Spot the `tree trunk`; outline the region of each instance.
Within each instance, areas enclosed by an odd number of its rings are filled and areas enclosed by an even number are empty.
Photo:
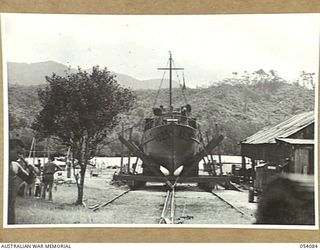
[[[80,183],[77,185],[78,189],[78,195],[76,203],[76,205],[82,205],[83,201],[83,184]],[[81,180],[80,181],[81,183]]]
[[[78,145],[73,145],[72,150],[72,161],[73,175],[75,179],[77,185],[78,193],[78,197],[76,203],[77,204],[78,204],[79,196],[79,189],[80,191],[79,182],[79,176],[77,171],[77,166],[78,165],[82,164],[80,162],[80,157],[79,150],[77,146]],[[75,158],[76,160],[77,158],[78,162],[76,166],[75,162]]]
[[[83,139],[82,143],[81,148],[78,155],[79,155],[79,164],[81,168],[80,175],[80,181],[77,186],[78,188],[78,195],[76,203],[76,205],[83,205],[83,197],[84,191],[83,193],[84,188],[84,184],[86,169],[89,158],[89,154],[87,144],[87,136],[84,136]]]
[[[84,183],[86,168],[86,164],[83,163],[81,166],[80,177],[80,181],[78,185],[78,195],[76,204],[78,205],[82,205],[83,203],[83,197]]]

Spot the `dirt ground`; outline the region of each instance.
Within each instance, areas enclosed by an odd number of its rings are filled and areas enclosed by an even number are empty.
[[[215,193],[227,201],[246,214],[250,216],[255,217],[255,215],[257,208],[258,204],[256,201],[252,203],[249,203],[248,200],[249,197],[248,190],[244,190],[243,192],[240,192],[232,190],[214,190],[214,194]]]
[[[128,186],[116,186],[109,183],[115,170],[108,169],[104,171],[102,175],[95,177],[86,176],[84,192],[84,201],[86,206],[74,206],[77,196],[77,189],[76,184],[61,184],[57,186],[57,190],[53,190],[53,202],[32,197],[18,197],[16,206],[17,224],[126,224],[158,224],[163,206],[166,193],[163,184],[148,184],[146,188],[142,190],[131,191],[109,205],[94,212],[90,207],[98,203],[102,204],[127,190]],[[210,193],[201,191],[197,189],[184,186],[184,188],[180,188],[176,194],[176,212],[175,221],[180,224],[251,224],[253,220],[242,215],[227,204]]]
[[[185,191],[180,191],[176,192],[176,218],[179,223],[184,224],[239,224],[252,224],[255,218],[242,215],[241,213],[236,210],[232,208],[226,203],[215,196],[211,193],[207,192],[191,191],[187,190]]]

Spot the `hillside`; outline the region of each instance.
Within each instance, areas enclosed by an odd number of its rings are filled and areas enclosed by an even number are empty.
[[[249,136],[266,126],[274,125],[296,114],[314,109],[314,91],[299,86],[285,83],[280,83],[274,87],[267,84],[263,84],[247,86],[238,84],[233,86],[228,84],[223,84],[200,89],[186,89],[186,99],[193,109],[192,114],[200,124],[203,134],[208,131],[210,135],[215,135],[215,124],[217,123],[220,131],[225,137],[222,148],[222,152],[226,154],[240,154],[239,142]],[[147,112],[150,113],[150,107],[154,102],[156,95],[156,91],[138,91],[137,108],[133,113],[135,114],[131,120],[139,120],[139,113]],[[185,104],[180,90],[174,89],[173,96],[174,104],[178,107]],[[158,99],[157,105],[167,102],[168,97],[166,92],[162,92]]]
[[[59,75],[64,75],[67,70],[69,69],[68,66],[52,61],[44,61],[46,62],[30,63],[31,64],[24,63],[20,63],[8,62],[7,66],[8,72],[8,81],[9,85],[13,85],[32,86],[38,85],[45,84],[45,76],[51,76],[53,72]],[[116,75],[117,81],[122,85],[126,87],[134,90],[139,89],[158,89],[161,81],[161,79],[157,79],[139,80],[135,78],[128,75],[114,72],[111,72]],[[177,87],[179,86],[178,82],[173,81],[173,87]],[[163,81],[163,86],[168,86],[168,80]],[[77,70],[73,68],[69,68],[71,72],[76,72]],[[90,72],[91,68],[86,71]]]
[[[225,137],[221,149],[223,154],[240,154],[239,142],[264,127],[270,125],[274,125],[290,117],[295,114],[314,109],[314,91],[302,87],[298,85],[294,85],[283,82],[277,82],[275,83],[263,83],[252,85],[237,84],[233,85],[222,83],[207,88],[195,89],[187,89],[185,92],[187,101],[192,107],[192,111],[193,115],[201,125],[201,129],[203,134],[207,132],[211,135],[215,135],[215,124],[217,123],[220,131]],[[40,105],[37,96],[37,88],[40,86],[22,86],[14,85],[9,87],[9,109],[13,120],[29,127],[36,114],[40,111]],[[147,117],[152,111],[152,107],[164,104],[165,106],[168,101],[168,90],[161,91],[157,99],[158,90],[135,90],[136,100],[135,106],[132,111],[122,117],[126,128],[135,125],[134,136],[137,140],[141,135],[143,124],[143,118]],[[104,147],[100,153],[106,155],[114,155],[119,153],[120,145],[118,140]],[[185,103],[180,89],[173,89],[173,95],[174,105],[178,107],[184,105]],[[112,141],[117,138],[116,133],[121,130],[117,127],[107,140]]]

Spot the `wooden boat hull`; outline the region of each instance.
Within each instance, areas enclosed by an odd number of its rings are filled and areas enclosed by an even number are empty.
[[[199,152],[200,148],[199,132],[195,129],[190,126],[173,123],[170,124],[162,125],[151,128],[146,131],[145,132],[142,139],[142,147],[145,154],[150,157],[164,167],[169,171],[170,175],[173,175],[178,168],[183,165],[185,171],[188,166],[188,159],[192,158],[195,154]]]

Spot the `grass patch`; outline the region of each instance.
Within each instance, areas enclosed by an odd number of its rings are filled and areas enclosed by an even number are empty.
[[[125,190],[128,187],[116,187],[109,184],[111,175],[107,172],[99,177],[93,177],[87,176],[85,180],[84,197],[84,202],[87,206],[76,206],[75,202],[77,198],[77,188],[76,184],[62,184],[57,186],[57,190],[53,190],[53,202],[48,202],[48,194],[46,200],[32,197],[17,197],[16,208],[16,224],[91,224],[112,223],[109,216],[113,214],[108,210],[103,208],[103,212],[93,212],[89,207],[97,203],[102,203],[116,196]]]

